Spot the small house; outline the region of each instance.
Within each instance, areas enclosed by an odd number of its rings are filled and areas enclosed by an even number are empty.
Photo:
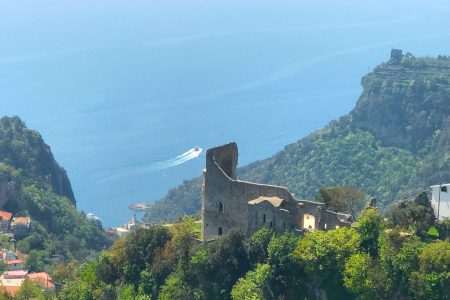
[[[10,229],[10,225],[12,217],[12,212],[0,211],[0,232],[6,232]]]
[[[38,282],[45,290],[53,289],[55,287],[53,283],[52,282],[52,278],[48,273],[44,272],[41,272],[37,273],[32,273],[28,274],[28,279],[32,281]]]
[[[5,261],[7,268],[9,271],[22,270],[24,269],[24,262],[22,260],[18,259],[13,259],[15,260],[9,260]]]
[[[5,271],[0,277],[0,290],[2,289],[10,295],[13,296],[21,287],[23,283],[28,277],[28,271],[26,270],[16,270],[12,271]]]
[[[15,252],[11,250],[9,250],[3,249],[2,252],[2,259],[3,261],[16,260],[17,258],[17,256]]]
[[[435,214],[438,219],[449,218],[450,216],[450,183],[446,184],[435,185],[431,186],[431,193],[432,195],[431,204],[434,210]]]
[[[11,225],[11,230],[14,234],[16,236],[24,236],[28,234],[30,230],[31,224],[31,219],[28,217],[15,217],[12,222]]]

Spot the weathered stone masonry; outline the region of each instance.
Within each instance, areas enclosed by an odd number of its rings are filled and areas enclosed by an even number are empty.
[[[311,229],[333,229],[340,226],[350,226],[351,220],[349,215],[333,212],[326,210],[324,204],[312,201],[302,200],[296,200],[286,187],[253,183],[237,180],[236,175],[236,169],[238,162],[238,150],[236,142],[210,149],[206,152],[206,168],[203,172],[202,201],[202,215],[203,221],[202,236],[205,241],[216,239],[218,236],[227,234],[232,229],[240,230],[249,235],[261,228],[267,226],[278,232],[289,230],[299,231]]]

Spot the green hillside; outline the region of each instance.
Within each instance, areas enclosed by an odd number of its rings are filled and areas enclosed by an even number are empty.
[[[28,268],[32,271],[40,271],[53,263],[68,260],[83,260],[92,255],[96,255],[100,250],[109,245],[110,241],[98,221],[88,220],[84,214],[76,210],[75,201],[70,182],[65,170],[58,165],[53,156],[49,146],[45,144],[40,134],[36,131],[28,129],[24,123],[17,117],[2,117],[0,121],[0,210],[12,212],[14,216],[26,216],[32,219],[32,228],[27,237],[16,237],[18,250],[30,256]]]
[[[290,145],[270,158],[253,163],[239,170],[239,177],[243,179],[286,186],[300,198],[314,198],[318,189],[323,186],[347,185],[364,191],[378,198],[378,203],[383,207],[404,196],[411,196],[433,184],[450,181],[450,57],[440,56],[436,58],[426,57],[415,57],[409,53],[392,59],[376,67],[373,71],[362,78],[363,91],[355,107],[349,114],[329,123],[326,127]],[[145,215],[149,221],[174,220],[185,214],[195,214],[200,208],[200,178],[185,182],[170,191],[165,197],[154,204]]]
[[[24,178],[31,179],[43,186],[49,187],[58,195],[67,197],[75,205],[75,200],[69,179],[65,170],[58,165],[54,158],[49,146],[45,144],[40,134],[36,131],[27,129],[24,123],[17,117],[7,118],[9,117],[0,118],[0,161],[19,170]]]

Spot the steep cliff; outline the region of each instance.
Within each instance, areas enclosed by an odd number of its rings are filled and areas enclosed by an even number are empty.
[[[75,205],[75,200],[70,181],[65,170],[58,165],[54,158],[49,146],[43,140],[40,134],[36,131],[27,128],[25,124],[21,121],[19,117],[4,117],[0,119],[0,161],[15,168],[20,171],[21,176],[25,178],[32,178],[33,181],[37,181],[44,186],[49,187],[58,195],[67,197]]]
[[[3,208],[7,210],[11,210],[17,207],[22,206],[21,189],[21,179],[18,171],[11,167],[5,164],[0,162],[0,208]]]
[[[284,150],[265,160],[255,162],[239,170],[239,178],[286,186],[300,198],[314,198],[318,188],[325,186],[348,185],[365,191],[378,198],[381,206],[386,206],[402,196],[411,196],[433,184],[450,181],[450,57],[440,56],[436,58],[425,57],[421,58],[408,55],[395,55],[387,62],[380,65],[362,79],[363,92],[354,108],[349,114],[329,123],[324,129],[317,131],[297,142],[287,146]],[[200,208],[200,179],[194,179],[170,191],[166,197],[155,203],[145,215],[150,221],[165,219],[173,220],[184,214],[195,214]]]
[[[22,252],[34,257],[35,270],[42,270],[44,264],[52,263],[67,259],[73,259],[82,260],[102,249],[111,242],[98,221],[87,219],[83,213],[77,211],[75,207],[75,200],[69,179],[65,171],[55,160],[49,146],[44,141],[39,133],[26,127],[19,117],[2,117],[0,121],[0,209],[12,212],[14,216],[30,216],[32,221],[32,230],[29,236],[18,241],[17,248]]]

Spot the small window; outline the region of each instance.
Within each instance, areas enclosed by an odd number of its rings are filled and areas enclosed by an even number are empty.
[[[442,186],[441,189],[442,192],[447,192],[447,186]]]
[[[223,213],[224,211],[224,206],[222,202],[219,202],[218,205],[218,211],[219,213]]]
[[[270,222],[270,227],[273,227],[273,224],[274,223]]]
[[[263,214],[263,223],[266,223],[266,214]]]
[[[324,226],[324,229],[327,229],[327,224],[325,222]]]
[[[339,224],[338,226],[337,224],[335,228],[337,229],[340,228]]]
[[[218,230],[218,235],[221,236],[223,232],[222,231],[222,227],[219,227]]]

